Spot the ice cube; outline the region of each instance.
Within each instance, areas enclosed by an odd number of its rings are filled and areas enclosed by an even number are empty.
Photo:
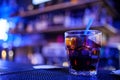
[[[100,46],[100,45],[89,39],[87,39],[87,45],[88,45],[92,48],[99,48]]]

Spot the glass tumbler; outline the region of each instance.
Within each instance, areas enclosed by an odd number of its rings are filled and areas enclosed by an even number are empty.
[[[86,34],[85,30],[73,30],[65,32],[65,40],[66,52],[68,57],[69,65],[69,72],[72,74],[79,75],[88,76],[92,76],[97,74],[98,66],[100,55],[101,46],[102,38],[102,33],[100,31],[96,30],[88,30],[86,35],[85,32]]]

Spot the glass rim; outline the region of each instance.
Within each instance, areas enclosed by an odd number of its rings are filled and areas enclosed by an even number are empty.
[[[68,30],[70,31],[66,31],[65,34],[74,34],[87,35],[91,35],[98,34],[102,34],[102,32],[98,30],[87,30],[89,32],[96,32],[93,34],[85,34],[81,32],[85,32],[86,30]],[[74,32],[78,32],[79,33],[74,33]]]

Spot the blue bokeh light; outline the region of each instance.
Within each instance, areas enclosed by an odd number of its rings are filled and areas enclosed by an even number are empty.
[[[9,29],[9,24],[7,20],[5,19],[0,19],[0,40],[7,41],[8,37],[7,33]]]

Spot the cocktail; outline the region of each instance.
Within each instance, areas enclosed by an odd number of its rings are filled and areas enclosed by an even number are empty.
[[[97,73],[97,71],[99,59],[101,45],[102,33],[100,31],[94,30],[88,30],[86,35],[85,33],[85,30],[71,30],[73,31],[69,31],[65,32],[65,38],[66,52],[68,56],[69,62],[70,68],[69,66],[70,70],[69,68],[70,73],[77,75],[96,75]]]

